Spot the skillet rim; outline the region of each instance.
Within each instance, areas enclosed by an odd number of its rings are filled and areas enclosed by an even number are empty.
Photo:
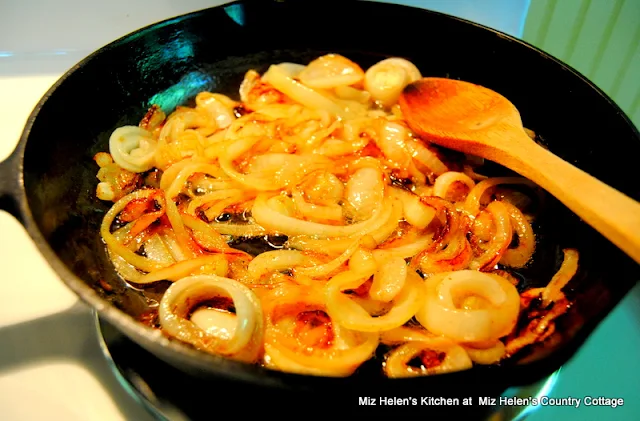
[[[251,7],[258,3],[262,5],[269,3],[269,7],[282,7],[296,2],[296,0],[271,0],[267,2],[252,0],[237,0],[173,17],[151,24],[129,33],[97,49],[68,69],[47,91],[38,102],[29,116],[16,147],[5,162],[16,178],[18,185],[14,187],[14,199],[17,203],[18,218],[42,254],[61,280],[86,304],[92,307],[99,315],[146,348],[151,347],[156,354],[179,359],[189,366],[220,376],[260,383],[266,386],[282,386],[287,378],[302,380],[322,379],[326,381],[334,378],[280,372],[255,365],[243,363],[195,349],[179,341],[167,338],[160,331],[146,326],[102,298],[86,283],[72,272],[51,248],[34,219],[28,203],[24,180],[24,158],[26,146],[33,126],[46,102],[65,81],[97,56],[136,36],[182,21],[187,21],[214,9],[223,9],[237,5]],[[521,385],[530,383],[552,373],[571,358],[605,317],[619,304],[620,299],[610,305],[608,309],[584,324],[579,330],[565,345],[539,360],[519,365],[512,365],[494,370],[492,376],[508,379],[508,385]],[[574,68],[531,44],[495,29],[468,20],[436,11],[397,4],[360,0],[362,7],[384,10],[410,9],[416,13],[435,15],[489,32],[508,42],[514,42],[534,52],[543,59],[551,60],[561,70],[568,71],[604,100],[631,130],[635,137],[640,141],[640,132],[620,107],[602,90]],[[446,379],[458,377],[468,380],[474,369],[461,372],[445,374]],[[380,383],[390,384],[400,382],[408,383],[411,379],[382,379]],[[440,375],[419,378],[423,384],[439,379]]]

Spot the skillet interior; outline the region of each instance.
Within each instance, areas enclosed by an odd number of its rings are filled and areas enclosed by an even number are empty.
[[[114,308],[136,317],[148,305],[142,294],[126,286],[114,273],[97,232],[107,206],[95,198],[97,165],[91,160],[96,151],[108,151],[107,142],[112,129],[125,124],[136,124],[151,103],[159,103],[167,111],[192,99],[199,90],[211,90],[237,97],[238,86],[245,72],[253,68],[263,72],[270,63],[289,61],[305,63],[323,53],[341,53],[365,67],[387,56],[403,56],[414,62],[425,75],[458,78],[486,86],[508,97],[519,108],[525,125],[540,134],[553,152],[638,200],[640,189],[629,174],[640,151],[639,135],[620,110],[608,98],[573,71],[540,52],[506,36],[448,16],[400,6],[359,2],[296,2],[246,1],[181,17],[138,31],[100,50],[68,73],[41,103],[29,121],[20,148],[24,148],[24,186],[27,200],[22,205],[29,231],[65,282],[123,331],[151,351],[183,369],[207,375],[219,375],[272,385],[361,387],[365,384],[398,388],[432,388],[458,390],[462,383],[475,387],[489,377],[498,390],[508,384],[525,384],[549,374],[560,366],[638,279],[638,265],[552,199],[538,229],[541,240],[532,266],[524,274],[532,283],[548,281],[559,265],[560,248],[575,247],[581,251],[581,271],[570,285],[577,302],[558,330],[554,347],[539,347],[517,366],[481,368],[431,378],[376,382],[366,373],[344,381],[280,374],[202,354],[157,336]],[[101,287],[101,281],[110,285],[111,292]]]

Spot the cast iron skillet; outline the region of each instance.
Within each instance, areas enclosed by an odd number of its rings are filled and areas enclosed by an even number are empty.
[[[212,90],[236,97],[240,81],[248,69],[266,70],[269,64],[285,61],[305,63],[324,53],[341,53],[365,67],[387,56],[404,56],[415,63],[424,75],[457,78],[490,87],[510,99],[520,109],[525,126],[535,130],[555,153],[639,201],[640,189],[632,174],[640,154],[640,135],[621,110],[600,90],[568,66],[525,43],[485,27],[445,15],[407,7],[377,3],[355,2],[246,0],[168,20],[132,33],[102,48],[71,69],[49,90],[31,115],[15,152],[0,167],[1,206],[18,218],[61,279],[104,318],[149,351],[182,370],[200,376],[232,379],[276,389],[326,391],[339,395],[351,389],[361,396],[373,389],[372,396],[383,396],[385,390],[398,397],[418,391],[423,395],[500,394],[507,386],[528,384],[558,369],[576,350],[597,325],[638,279],[638,265],[553,199],[549,200],[540,221],[538,251],[530,268],[521,272],[527,285],[544,285],[559,266],[562,247],[577,247],[581,253],[581,270],[569,287],[569,295],[577,301],[546,344],[500,367],[480,367],[464,372],[414,379],[388,380],[367,369],[345,380],[285,374],[204,354],[170,339],[134,320],[148,306],[143,294],[125,285],[112,270],[97,230],[108,206],[95,198],[97,165],[91,159],[96,152],[108,150],[107,141],[112,129],[125,124],[136,124],[153,102],[170,112],[176,105],[189,103],[198,91]]]

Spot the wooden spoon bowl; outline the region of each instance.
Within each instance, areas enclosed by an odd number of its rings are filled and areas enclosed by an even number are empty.
[[[498,163],[531,180],[546,190],[640,264],[640,204],[627,196],[560,158],[536,143],[525,133],[518,109],[505,97],[487,88],[467,82],[443,78],[424,78],[407,86],[398,101],[409,127],[424,140],[458,151],[475,155]]]

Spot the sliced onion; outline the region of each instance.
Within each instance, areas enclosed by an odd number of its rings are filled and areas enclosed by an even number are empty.
[[[309,264],[311,263],[310,258],[306,255],[299,251],[293,250],[274,250],[259,254],[249,263],[248,270],[249,275],[254,281],[258,281],[262,276],[274,271],[288,270],[300,265]]]
[[[289,247],[297,249],[319,252],[329,255],[336,255],[344,252],[353,242],[353,235],[342,237],[329,237],[309,235],[295,235],[289,237],[287,243]],[[381,244],[390,237],[397,227],[402,214],[402,205],[397,201],[393,200],[391,204],[392,208],[388,218],[381,215],[381,218],[374,222],[374,226],[362,231],[372,238],[377,244]]]
[[[370,289],[369,294],[373,299],[385,302],[389,302],[395,298],[405,285],[408,270],[406,262],[403,258],[390,256],[384,256],[377,261],[377,270],[373,278],[373,282]]]
[[[138,279],[137,283],[144,284],[165,280],[175,281],[194,273],[206,266],[211,268],[214,274],[221,276],[226,276],[228,268],[228,262],[223,254],[210,255],[182,261],[175,263],[170,266],[151,272]]]
[[[314,152],[327,157],[338,157],[353,154],[363,149],[368,143],[370,139],[363,137],[351,142],[333,138],[326,139]]]
[[[515,206],[507,202],[503,202],[508,210],[512,227],[518,237],[518,246],[515,248],[510,248],[505,251],[500,261],[503,265],[515,268],[519,268],[525,266],[531,258],[534,252],[536,240],[533,230],[530,223],[522,212]]]
[[[169,251],[171,255],[176,262],[187,260],[187,257],[176,239],[176,235],[172,231],[168,231],[161,234],[159,234],[160,238],[165,245]]]
[[[300,275],[315,278],[320,278],[326,276],[335,271],[346,262],[348,261],[358,248],[365,244],[371,247],[375,247],[375,242],[370,236],[364,236],[354,241],[341,255],[330,261],[321,265],[318,265],[307,267],[296,268],[296,275]]]
[[[99,182],[96,188],[96,197],[101,200],[106,201],[112,201],[115,197],[115,192],[114,188],[112,184],[107,182]]]
[[[566,285],[575,275],[577,273],[579,256],[578,251],[574,249],[563,249],[564,258],[560,268],[549,283],[543,290],[541,296],[543,302],[543,306],[547,306],[552,302],[559,300],[563,295],[561,291]]]
[[[358,89],[348,86],[337,86],[334,90],[337,97],[341,99],[355,101],[364,104],[368,103],[371,97],[369,92]]]
[[[132,251],[111,233],[111,225],[119,213],[130,203],[135,200],[142,199],[154,198],[165,208],[166,204],[163,196],[159,190],[151,189],[138,190],[120,199],[112,206],[103,219],[100,229],[100,234],[103,239],[112,252],[122,257],[128,263],[141,270],[148,272],[164,267],[168,263],[160,263],[139,255]],[[161,214],[156,214],[154,219],[149,222],[150,223],[161,216]]]
[[[137,283],[137,282],[143,274],[134,266],[129,263],[124,259],[120,256],[112,251],[108,246],[107,250],[110,261],[113,263],[115,270],[120,277],[129,282]]]
[[[377,269],[377,264],[373,254],[371,251],[362,248],[358,248],[351,256],[349,260],[348,265],[349,269],[356,272],[365,273],[374,273]]]
[[[183,254],[187,256],[187,258],[195,258],[202,254],[202,249],[197,246],[190,235],[185,226],[184,222],[175,202],[170,197],[166,197],[166,215],[173,230],[173,233],[180,247]]]
[[[465,200],[465,210],[474,217],[480,212],[481,200],[486,191],[491,188],[501,184],[523,184],[534,188],[536,185],[528,179],[521,177],[493,177],[482,181],[475,185],[473,189],[470,191]]]
[[[246,238],[263,236],[268,233],[265,228],[259,225],[254,223],[244,224],[238,224],[219,222],[213,222],[209,224],[212,229],[223,235],[229,235],[235,237],[244,237]]]
[[[377,317],[373,317],[347,295],[343,294],[343,291],[356,288],[363,284],[373,273],[359,272],[349,270],[341,273],[332,278],[325,286],[327,310],[330,316],[348,329],[365,332],[379,332],[392,329],[401,326],[413,317],[420,307],[424,306],[424,286],[421,278],[413,271],[408,271],[405,284],[394,300],[392,308],[385,314]]]
[[[364,76],[364,71],[354,62],[338,54],[327,54],[316,59],[309,63],[304,70],[301,71],[298,76],[300,82],[312,88],[321,89],[329,89],[356,84],[362,80]]]
[[[163,330],[176,339],[189,343],[202,350],[247,362],[256,362],[261,349],[264,330],[262,308],[258,299],[252,290],[235,280],[214,275],[198,275],[180,279],[171,285],[164,294],[160,303],[159,312],[159,319]],[[229,340],[210,335],[186,317],[197,303],[222,296],[232,298],[237,321],[233,337]]]
[[[236,119],[232,109],[236,106],[235,102],[221,95],[207,92],[201,92],[196,97],[196,106],[206,112],[208,116],[216,122],[217,128],[222,129],[227,127]]]
[[[342,221],[343,215],[342,207],[338,204],[326,205],[319,205],[308,203],[303,196],[299,189],[295,189],[292,194],[293,201],[296,207],[304,217],[318,221]]]
[[[282,69],[287,75],[288,77],[295,78],[299,78],[300,73],[308,66],[296,63],[284,62],[278,64],[278,67]]]
[[[454,171],[449,171],[442,174],[437,177],[434,183],[433,190],[433,195],[446,199],[448,199],[448,191],[456,182],[464,184],[470,192],[475,185],[474,181],[470,177],[463,173]]]
[[[299,103],[312,109],[325,110],[335,115],[346,119],[356,117],[335,102],[311,88],[295,80],[287,74],[285,70],[273,64],[264,75],[263,80],[269,83],[278,90]]]
[[[498,340],[485,344],[464,344],[463,347],[473,362],[486,365],[494,364],[503,359],[506,355],[506,349],[504,343]]]
[[[396,247],[384,248],[378,249],[374,251],[374,255],[384,255],[398,257],[405,259],[410,258],[416,255],[430,246],[433,242],[433,238],[428,235],[421,237],[410,243],[400,246]]]
[[[240,214],[244,212],[250,204],[249,201],[255,197],[255,192],[245,191],[244,192],[229,196],[228,198],[224,199],[208,204],[204,213],[207,221],[215,221],[225,210],[225,209],[233,207],[235,212]]]
[[[393,188],[392,191],[395,196],[402,202],[404,219],[409,223],[417,228],[422,229],[426,228],[432,221],[436,214],[436,209],[421,202],[420,197],[410,192],[397,188]]]
[[[214,309],[204,308],[196,309],[191,316],[191,320],[196,326],[205,331],[207,335],[212,336],[224,341],[230,341],[235,334],[237,323],[237,317],[231,313]]]
[[[306,235],[324,237],[342,237],[354,235],[362,235],[367,234],[378,228],[388,220],[391,215],[393,210],[393,206],[391,201],[386,201],[380,204],[381,207],[376,208],[369,219],[358,223],[343,226],[327,225],[298,219],[284,215],[269,207],[267,203],[267,196],[263,195],[259,195],[256,199],[252,211],[252,215],[258,224],[268,229],[288,235]]]
[[[446,248],[430,253],[424,253],[419,260],[419,267],[422,273],[427,274],[465,269],[472,263],[473,253],[470,245],[464,233],[461,232],[454,236],[452,240],[448,242]]]
[[[419,309],[415,316],[422,326],[431,332],[448,337],[456,341],[465,342],[492,341],[496,340],[510,333],[514,328],[518,318],[520,307],[520,299],[517,289],[505,279],[499,276],[471,270],[463,270],[432,275],[426,279],[427,298],[424,306]],[[485,308],[463,308],[464,299],[471,296],[480,297],[480,301],[486,304]]]
[[[331,319],[327,327],[333,334],[333,340],[328,341],[324,346],[306,346],[300,343],[300,339],[290,332],[292,319],[301,312],[325,311],[324,299],[314,289],[303,289],[299,287],[289,289],[281,292],[277,291],[265,297],[266,332],[265,337],[265,363],[269,367],[281,370],[313,375],[330,376],[347,376],[351,374],[364,362],[370,359],[378,345],[378,335],[373,333],[355,332],[345,328]]]
[[[158,147],[155,156],[155,166],[163,171],[173,164],[190,157],[195,158],[204,156],[204,147],[206,143],[206,136],[213,134],[217,128],[215,121],[208,116],[203,110],[184,107],[179,107],[168,119],[162,127],[158,136]]]
[[[448,171],[448,167],[441,161],[435,153],[415,139],[411,139],[406,142],[407,147],[411,152],[414,160],[436,175],[440,175]]]
[[[345,194],[345,199],[353,210],[357,221],[370,218],[372,213],[383,199],[385,186],[382,173],[379,169],[370,167],[364,167],[357,170],[349,179],[346,185]]]
[[[151,133],[137,126],[124,126],[116,129],[111,135],[109,141],[109,148],[111,156],[117,165],[127,170],[137,173],[145,172],[154,167],[154,160],[157,144]]]
[[[388,58],[377,63],[371,67],[366,71],[364,80],[365,88],[372,96],[375,100],[381,103],[385,106],[390,106],[396,103],[403,89],[409,84],[422,78],[421,73],[414,64],[405,59],[399,58]]]
[[[469,269],[491,270],[501,259],[511,242],[513,233],[510,217],[507,207],[503,202],[493,201],[487,206],[487,210],[491,215],[494,222],[495,230],[487,248],[481,255],[473,259],[469,265]]]
[[[416,341],[408,342],[396,348],[388,354],[384,367],[384,371],[387,376],[393,378],[411,377],[438,374],[466,370],[472,368],[472,361],[464,348],[458,345],[454,342],[445,338],[437,337]],[[443,360],[436,365],[429,367],[425,367],[415,368],[409,365],[410,361],[419,356],[424,352],[433,352],[437,354],[444,354]]]
[[[403,326],[380,333],[381,334],[380,339],[381,343],[388,345],[398,345],[407,342],[423,340],[429,340],[439,337],[431,333],[420,327],[414,327]]]
[[[333,173],[326,171],[319,171],[310,175],[304,179],[298,187],[312,203],[325,206],[336,205],[342,200],[344,193],[344,184]]]
[[[220,168],[212,164],[191,159],[192,160],[185,160],[171,166],[162,176],[160,183],[160,188],[166,191],[169,197],[173,199],[180,193],[191,176],[195,174],[205,174],[214,177],[220,177],[223,173]]]
[[[148,240],[144,243],[144,247],[145,253],[148,259],[158,262],[163,265],[169,265],[176,262],[168,249],[166,245],[158,234],[150,236]]]
[[[281,153],[273,153],[257,156],[252,161],[249,174],[244,174],[236,170],[233,165],[233,161],[246,152],[260,139],[250,139],[244,138],[229,146],[224,156],[219,159],[220,166],[228,177],[243,185],[246,189],[268,191],[277,190],[290,185],[295,185],[308,173],[325,167],[329,164],[323,157],[314,155],[303,156]]]
[[[397,122],[389,121],[385,119],[378,119],[376,126],[376,135],[375,140],[376,144],[380,149],[386,158],[392,162],[395,168],[405,169],[409,167],[413,156],[406,146],[409,131],[405,126]]]
[[[187,208],[187,212],[192,215],[196,215],[197,211],[202,208],[206,209],[207,208],[214,204],[214,203],[224,199],[228,199],[232,197],[239,197],[243,196],[243,190],[239,189],[226,189],[216,191],[199,196],[193,198],[189,203]]]

